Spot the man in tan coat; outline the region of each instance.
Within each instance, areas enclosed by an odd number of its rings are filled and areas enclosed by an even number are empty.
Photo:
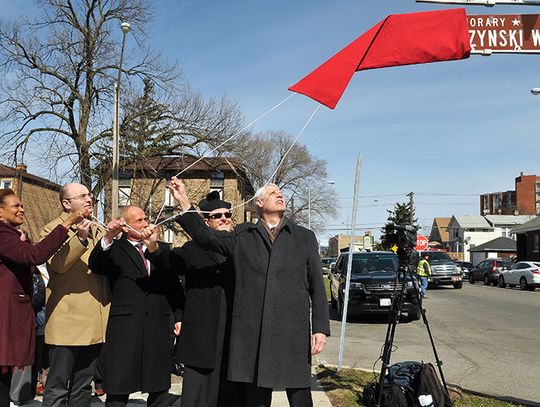
[[[105,334],[111,294],[106,277],[92,273],[88,266],[88,259],[92,250],[104,234],[104,230],[100,230],[87,218],[69,230],[69,237],[55,255],[48,260],[50,279],[47,290],[45,341],[50,347],[50,366],[43,401],[43,407],[57,407],[67,402],[69,407],[89,407],[91,398],[91,383],[100,349],[105,340]],[[93,211],[92,195],[84,185],[72,183],[64,186],[60,193],[60,199],[63,209],[63,213],[44,227],[42,237],[46,235],[57,225],[65,220],[70,213],[87,209]]]

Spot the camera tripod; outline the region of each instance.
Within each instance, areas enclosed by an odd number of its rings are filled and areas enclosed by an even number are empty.
[[[399,268],[394,283],[394,288],[392,305],[389,314],[387,331],[384,346],[382,358],[382,363],[378,386],[378,394],[376,400],[376,407],[380,407],[382,399],[384,379],[388,368],[390,366],[390,362],[396,327],[400,319],[403,304],[407,290],[407,282],[411,281],[414,288],[414,297],[420,310],[423,322],[426,327],[435,358],[442,383],[447,394],[448,390],[442,369],[443,362],[439,358],[432,335],[426,315],[425,310],[422,305],[422,299],[418,287],[418,283],[415,276],[408,265]],[[396,295],[398,284],[400,277],[402,283],[400,293]]]

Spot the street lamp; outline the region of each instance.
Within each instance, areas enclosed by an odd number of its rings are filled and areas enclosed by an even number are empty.
[[[536,87],[537,88],[533,88],[529,91],[534,95],[535,95],[535,96],[540,94],[540,88]]]
[[[118,68],[118,76],[115,84],[114,105],[113,137],[113,154],[111,195],[112,193],[111,205],[112,219],[116,219],[118,217],[119,197],[119,140],[120,136],[119,121],[119,104],[120,86],[123,58],[126,36],[126,34],[130,31],[131,27],[128,22],[122,22],[120,25],[123,35],[120,57]]]
[[[308,229],[311,229],[311,189],[312,188],[308,189]],[[335,181],[331,180],[327,180],[326,183],[330,185],[334,185],[335,183]]]

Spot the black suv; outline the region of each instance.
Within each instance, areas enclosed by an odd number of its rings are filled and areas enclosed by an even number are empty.
[[[391,308],[393,296],[401,293],[402,282],[398,282],[395,292],[394,287],[398,265],[398,256],[391,252],[354,252],[353,257],[349,294],[348,315],[379,313],[387,313]],[[343,303],[347,271],[348,253],[342,253],[339,257],[335,266],[331,271],[330,280],[331,302],[333,307],[337,307],[339,317],[343,316]],[[402,307],[402,312],[407,313],[410,320],[417,320],[422,316],[415,297],[414,287],[415,281],[409,278],[407,282],[407,292]]]

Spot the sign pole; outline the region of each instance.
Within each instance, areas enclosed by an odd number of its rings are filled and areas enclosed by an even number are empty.
[[[361,164],[362,159],[360,155],[357,156],[356,173],[354,191],[353,202],[352,217],[350,233],[350,240],[347,267],[347,272],[345,289],[343,303],[343,309],[341,325],[341,330],[337,369],[339,372],[342,367],[344,345],[348,307],[350,283],[350,279],[352,267],[354,243],[354,239],[356,220],[356,215],[358,203],[359,188]]]

